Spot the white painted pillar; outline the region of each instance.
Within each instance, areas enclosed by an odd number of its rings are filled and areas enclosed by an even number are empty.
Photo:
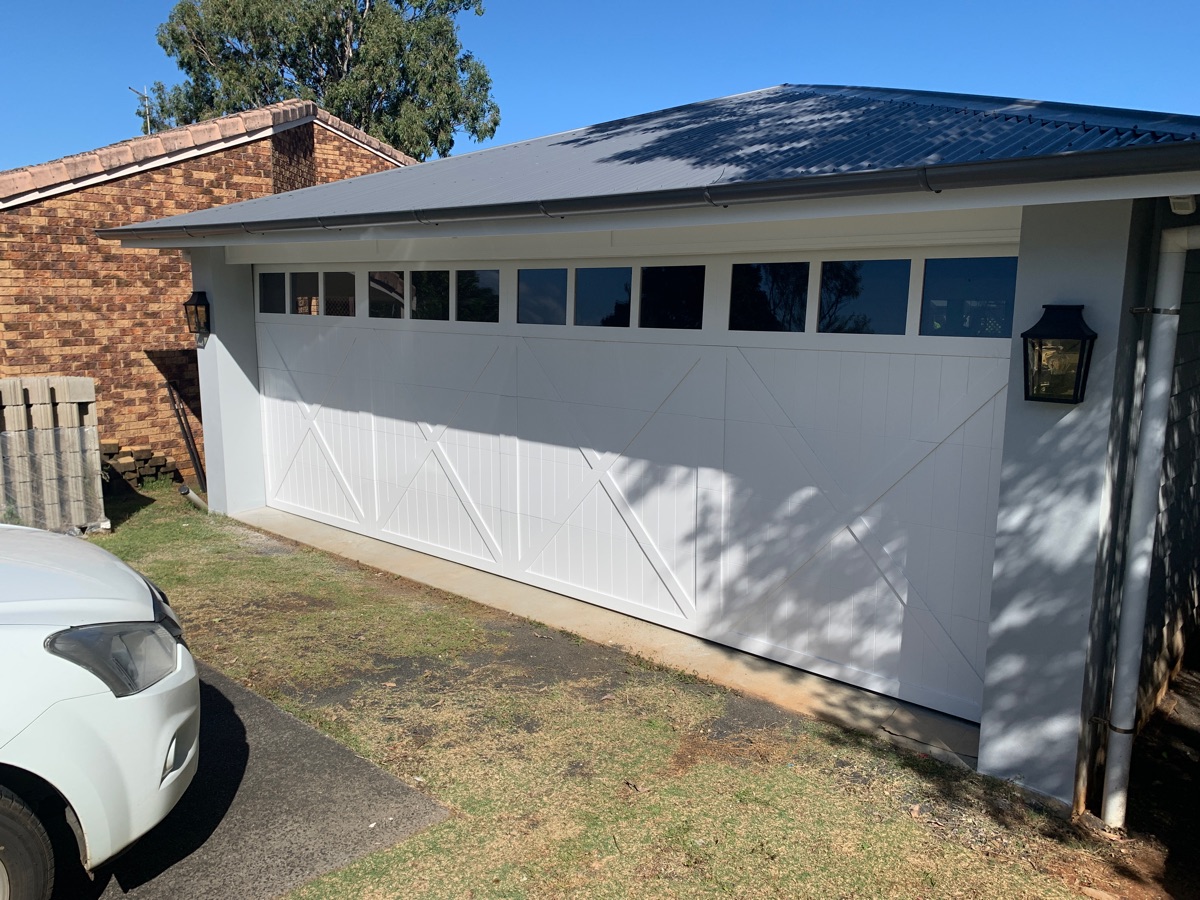
[[[1130,200],[1026,207],[1022,223],[987,658],[979,760],[979,771],[1014,781],[1043,794],[1071,803],[1079,743],[1089,627],[1107,498],[1107,452],[1119,331],[1123,308],[1132,212]],[[1084,304],[1083,318],[1098,333],[1085,402],[1075,406],[1024,401],[1021,333],[1039,320],[1043,304]]]
[[[197,349],[204,431],[205,459],[210,510],[229,515],[265,506],[266,494],[252,273],[250,265],[226,265],[223,248],[204,248],[190,250],[194,291],[205,291],[211,306],[212,333],[203,347]]]

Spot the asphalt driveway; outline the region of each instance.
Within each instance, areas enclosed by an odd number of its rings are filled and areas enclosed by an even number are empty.
[[[373,851],[392,846],[414,832],[444,819],[448,813],[443,807],[258,696],[202,664],[202,714],[200,766],[192,785],[168,818],[121,857],[102,868],[90,882],[80,870],[60,874],[55,900],[107,900],[111,898],[216,900],[272,898]]]

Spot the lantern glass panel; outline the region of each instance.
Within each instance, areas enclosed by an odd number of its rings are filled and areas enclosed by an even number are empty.
[[[1075,394],[1080,362],[1083,349],[1082,340],[1058,339],[1030,339],[1029,343],[1027,364],[1029,368],[1027,380],[1030,393],[1030,399],[1067,402],[1076,402]]]
[[[209,323],[209,309],[206,297],[201,293],[197,293],[184,303],[184,308],[187,325],[189,332],[195,334],[208,334],[210,330]]]

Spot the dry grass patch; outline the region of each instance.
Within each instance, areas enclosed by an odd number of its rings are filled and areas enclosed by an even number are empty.
[[[602,685],[593,678],[519,691],[489,687],[512,667],[508,663],[390,686],[365,686],[345,705],[320,711],[344,724],[359,751],[450,805],[456,815],[446,823],[295,893],[298,898],[355,896],[360,884],[393,897],[915,897],[1070,896],[1028,866],[982,859],[911,817],[907,797],[920,780],[908,773],[864,782],[850,776],[879,769],[879,757],[895,757],[894,750],[866,741],[852,747],[830,738],[837,730],[813,723],[741,734],[722,741],[706,737],[708,726],[722,715],[728,695],[720,689],[632,666],[622,673],[623,683],[595,698]],[[970,867],[969,888],[957,870]]]
[[[184,621],[188,641],[199,657],[269,698],[303,697],[382,669],[388,660],[418,656],[449,657],[487,645],[486,617],[465,615],[470,602],[392,575],[370,570],[314,550],[259,533],[223,517],[208,516],[181,500],[166,481],[148,486],[145,496],[150,502],[137,510],[130,522],[94,540],[144,572],[165,590]]]

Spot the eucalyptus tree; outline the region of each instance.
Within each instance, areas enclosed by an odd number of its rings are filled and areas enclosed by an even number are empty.
[[[457,17],[461,14],[483,15],[483,0],[179,0],[158,30],[157,40],[186,78],[172,87],[157,81],[137,112],[150,132],[293,98],[312,99],[332,114],[419,159],[449,154],[458,132],[480,141],[494,134],[500,120],[487,67],[460,44]]]

